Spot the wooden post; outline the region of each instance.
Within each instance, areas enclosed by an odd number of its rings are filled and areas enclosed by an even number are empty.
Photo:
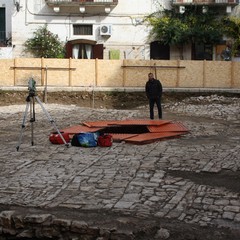
[[[47,103],[47,83],[48,85],[47,78],[48,78],[47,73],[48,69],[46,65],[45,70],[45,82],[44,95],[44,103]]]
[[[204,60],[203,63],[203,78],[202,87],[205,88],[206,86],[206,60]]]
[[[150,59],[150,72],[154,74],[155,79],[157,79],[157,67],[155,62],[153,62],[153,59]]]
[[[41,61],[41,86],[44,86],[45,84],[45,74],[44,63],[44,59],[42,56]]]
[[[99,79],[97,78],[99,78],[98,73],[98,58],[96,58],[95,61],[95,73],[94,86],[98,86]]]
[[[95,78],[93,80],[92,95],[92,108],[95,108],[95,86],[98,86],[98,60],[96,57],[95,62]]]
[[[16,69],[17,71],[16,66],[16,59],[14,57],[14,77],[13,82],[14,80],[14,86],[16,86]]]
[[[152,72],[153,74],[152,68],[153,70],[153,59],[150,59],[149,64],[150,62],[150,68],[149,72]],[[156,76],[155,75],[155,77],[156,77]]]
[[[157,72],[156,63],[154,63],[154,67],[155,79],[157,79]]]
[[[72,87],[72,69],[71,71],[72,63],[72,58],[69,58],[69,86]]]
[[[178,59],[177,62],[177,66],[178,66],[177,70],[177,74],[176,85],[177,89],[179,87],[180,79],[180,59]]]
[[[230,87],[233,88],[234,88],[234,76],[235,78],[234,72],[235,66],[235,62],[231,61],[231,70],[230,83]]]
[[[127,75],[126,70],[128,69],[125,68],[126,64],[127,64],[125,58],[123,61],[123,67],[124,65],[123,72],[123,79],[122,86],[125,87],[126,83],[126,73]]]

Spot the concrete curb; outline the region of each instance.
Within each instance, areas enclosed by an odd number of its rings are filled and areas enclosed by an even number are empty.
[[[115,87],[117,88],[111,87],[95,87],[91,86],[87,87],[64,87],[48,86],[47,89],[48,92],[53,92],[64,91],[69,92],[73,91],[74,92],[82,91],[93,92],[91,91],[98,92],[142,92],[146,91],[144,87],[126,87],[128,88],[122,87]],[[164,93],[165,92],[176,92],[203,93],[234,93],[232,94],[240,93],[240,89],[224,88],[163,88]],[[28,91],[27,86],[11,86],[5,87],[1,86],[0,89],[2,91]],[[40,86],[36,88],[39,91],[44,91],[45,87]]]

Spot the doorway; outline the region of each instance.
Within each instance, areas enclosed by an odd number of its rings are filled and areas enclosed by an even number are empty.
[[[163,60],[170,60],[170,47],[169,45],[165,45],[159,42],[160,41],[155,41],[150,44],[150,59]]]
[[[0,43],[4,43],[6,39],[6,23],[5,12],[5,8],[0,8]]]
[[[103,59],[103,44],[96,44],[96,41],[87,40],[83,39],[79,39],[81,40],[74,40],[67,42],[66,47],[66,56],[67,58],[82,59],[94,59],[98,58],[99,59]]]

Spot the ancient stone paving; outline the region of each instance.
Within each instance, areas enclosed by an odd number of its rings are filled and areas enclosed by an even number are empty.
[[[83,210],[102,209],[133,214],[142,217],[154,216],[158,218],[176,219],[188,223],[195,223],[202,226],[222,226],[240,230],[240,193],[222,186],[215,186],[210,183],[201,184],[193,181],[187,176],[175,176],[173,171],[181,171],[195,173],[211,173],[216,174],[222,171],[228,171],[240,174],[240,157],[239,99],[235,99],[231,111],[220,106],[225,117],[224,112],[230,112],[227,118],[218,116],[216,121],[211,110],[207,116],[206,107],[204,111],[197,106],[186,107],[181,113],[177,105],[165,106],[165,119],[179,120],[192,131],[183,137],[144,145],[134,145],[123,143],[115,143],[109,148],[91,148],[67,147],[63,145],[52,145],[48,140],[48,135],[53,129],[40,107],[36,105],[36,120],[34,124],[34,146],[31,146],[30,122],[27,122],[19,152],[16,151],[25,105],[1,107],[0,124],[1,145],[0,154],[0,204],[47,208],[54,207],[64,207]],[[148,110],[143,108],[135,110],[116,110],[94,109],[50,104],[52,105],[44,105],[57,124],[60,129],[86,121],[134,118],[138,119],[148,118]],[[203,111],[202,118],[198,111]],[[178,114],[173,113],[176,109],[178,109]]]

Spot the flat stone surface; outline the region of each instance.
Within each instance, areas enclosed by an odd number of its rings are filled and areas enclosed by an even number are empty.
[[[222,186],[211,184],[211,179],[205,182],[203,177],[202,182],[190,176],[196,174],[217,174],[225,171],[233,177],[239,176],[240,164],[240,130],[239,126],[240,118],[240,102],[239,98],[229,105],[212,104],[211,99],[207,98],[208,103],[201,105],[191,104],[186,101],[182,103],[164,105],[164,119],[181,121],[192,132],[179,138],[175,138],[144,145],[137,145],[114,142],[112,147],[106,148],[97,147],[93,148],[69,147],[51,144],[48,139],[49,134],[54,131],[54,127],[38,104],[36,104],[36,121],[32,123],[33,131],[33,137],[31,133],[31,125],[28,115],[20,143],[19,141],[20,133],[25,105],[14,105],[0,107],[0,134],[1,138],[0,159],[0,204],[2,211],[5,205],[47,209],[55,208],[64,209],[76,209],[80,211],[94,210],[99,211],[105,210],[117,213],[123,213],[129,216],[137,216],[172,219],[187,223],[192,223],[202,226],[221,226],[240,230],[240,195],[236,188],[229,188],[222,183]],[[83,108],[72,105],[43,104],[45,108],[53,119],[59,129],[79,124],[86,121],[136,119],[148,119],[148,112],[147,107],[140,107],[134,110],[115,110]],[[214,108],[219,114],[215,115]],[[176,174],[177,171],[185,174]],[[19,151],[15,150],[20,145]]]

